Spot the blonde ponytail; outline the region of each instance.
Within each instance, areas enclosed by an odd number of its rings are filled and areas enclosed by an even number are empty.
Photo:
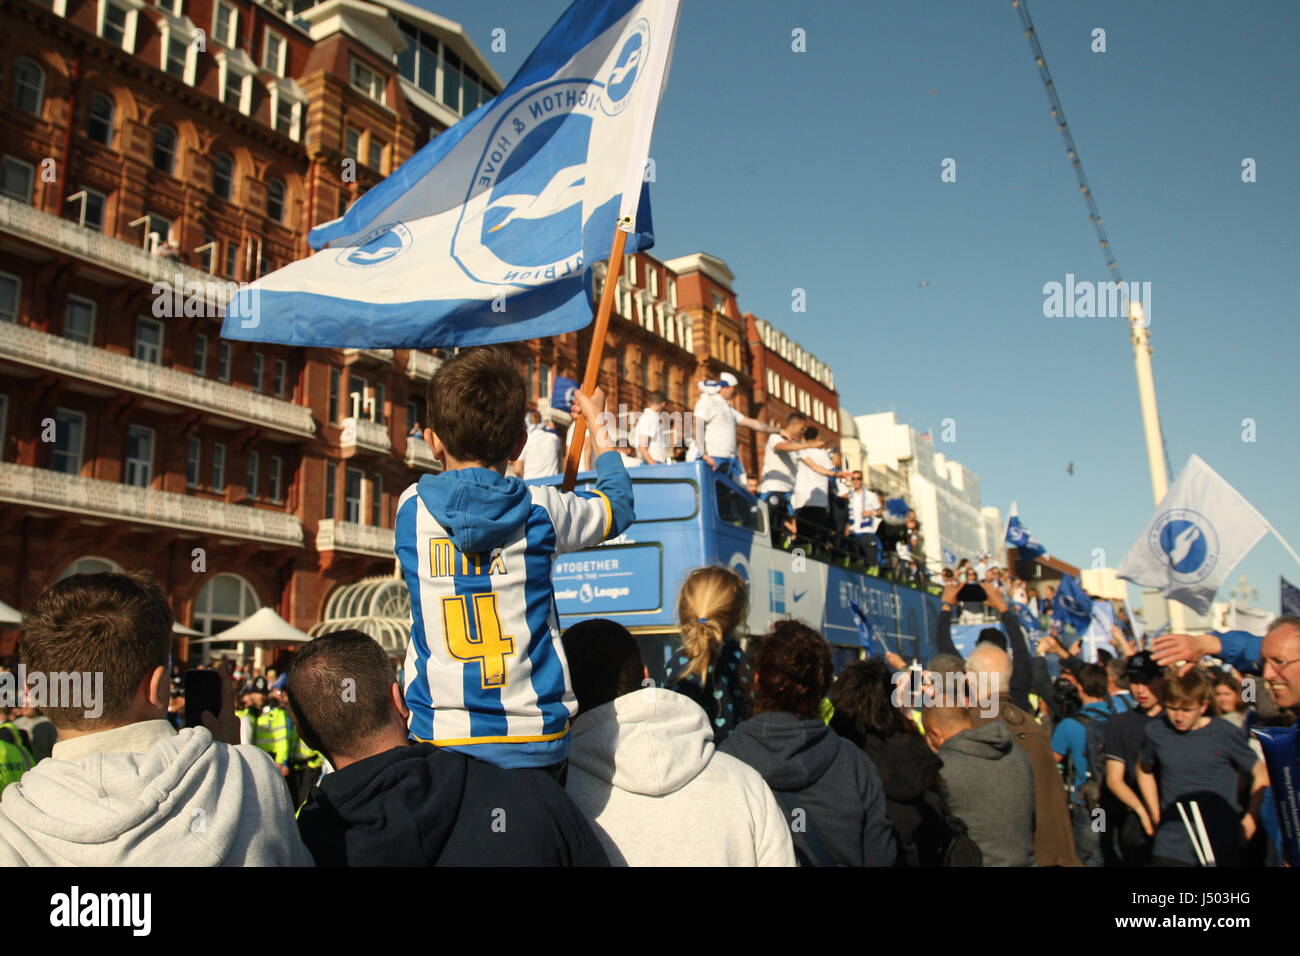
[[[747,590],[744,580],[728,567],[699,567],[688,575],[680,590],[677,609],[682,640],[682,655],[689,659],[679,674],[680,680],[694,676],[703,684],[706,680],[709,667],[716,658],[722,644],[747,618]]]

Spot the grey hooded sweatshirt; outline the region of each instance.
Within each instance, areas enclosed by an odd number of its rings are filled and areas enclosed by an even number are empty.
[[[948,739],[938,751],[943,764],[941,775],[951,811],[968,826],[970,837],[980,848],[985,866],[1032,866],[1034,862],[1035,791],[1032,766],[1023,750],[1016,745],[1006,724],[1001,721],[993,721],[977,728],[965,730]]]
[[[792,795],[796,810],[804,810],[807,828],[814,828],[827,852],[842,866],[892,866],[897,856],[892,824],[888,820],[883,786],[875,766],[862,750],[837,734],[818,718],[800,718],[786,712],[764,712],[738,725],[722,746],[723,753],[734,755],[756,769],[773,790]],[[807,858],[814,858],[806,830],[795,829],[794,840]]]
[[[313,866],[313,861],[297,831],[286,785],[270,757],[256,748],[215,742],[207,728],[188,728],[177,732],[166,720],[151,720],[56,742],[52,755],[5,789],[0,802],[0,866]]]
[[[651,687],[627,694],[581,715],[574,721],[566,791],[593,826],[613,865],[650,866],[795,866],[794,851],[782,809],[760,775],[744,762],[715,750],[707,715],[695,702],[673,691]]]

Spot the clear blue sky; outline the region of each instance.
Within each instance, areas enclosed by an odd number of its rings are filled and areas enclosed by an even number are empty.
[[[671,76],[651,149],[658,172],[652,191],[658,257],[707,250],[730,263],[742,307],[772,321],[834,368],[846,413],[890,410],[923,432],[955,418],[958,442],[935,445],[979,474],[985,503],[1005,508],[1016,498],[1024,521],[1055,556],[1088,567],[1095,547],[1115,566],[1153,511],[1130,345],[1120,319],[1044,319],[1042,285],[1066,277],[1105,281],[1105,267],[1015,10],[1003,0],[918,0],[906,3],[685,0]],[[1300,548],[1300,324],[1300,123],[1300,5],[1293,2],[1032,0],[1030,8],[1089,179],[1126,279],[1151,281],[1155,376],[1170,458],[1176,473],[1195,451]],[[462,23],[504,80],[511,75],[568,4],[564,0],[419,0],[422,6]],[[1300,568],[1270,536],[1240,565],[1267,608],[1277,609],[1279,572],[1300,584]],[[791,289],[807,290],[808,312],[791,313]],[[494,27],[507,29],[507,52],[489,52]],[[1107,30],[1107,53],[1090,52],[1091,30]],[[790,52],[791,29],[806,30],[807,53]],[[1258,182],[1241,182],[1242,158],[1257,160]],[[940,182],[940,162],[957,160],[957,182]],[[1257,442],[1241,441],[1243,418],[1256,421]]]

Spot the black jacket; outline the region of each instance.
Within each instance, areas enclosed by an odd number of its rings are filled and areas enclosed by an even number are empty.
[[[900,866],[940,866],[949,835],[944,801],[939,788],[941,762],[918,734],[896,733],[886,737],[868,733],[861,745],[879,772],[886,798],[886,813],[894,827]]]
[[[608,866],[608,859],[590,827],[560,785],[545,769],[505,769],[421,742],[377,754],[323,777],[297,816],[300,835],[319,866]]]
[[[773,791],[791,794],[797,807],[805,810],[807,823],[840,866],[893,866],[896,854],[893,830],[885,811],[885,793],[877,770],[865,753],[815,718],[802,718],[783,712],[763,712],[737,726],[720,749],[755,768]],[[804,833],[796,829],[791,836],[809,858],[815,857]]]

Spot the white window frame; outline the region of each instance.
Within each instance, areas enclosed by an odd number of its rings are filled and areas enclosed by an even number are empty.
[[[355,57],[350,57],[349,62],[349,87],[365,96],[373,101],[386,106],[386,84],[383,75]],[[373,81],[369,88],[358,85],[358,71],[363,71],[370,76]],[[372,90],[376,83],[378,88],[377,93]]]
[[[231,373],[232,355],[229,343],[224,341],[220,341],[218,347],[218,355],[217,376],[218,380],[225,383],[229,383],[231,379]]]
[[[360,525],[365,512],[365,491],[366,479],[365,472],[360,469],[347,467],[344,474],[343,520]],[[357,475],[356,513],[354,518],[349,517],[349,479],[353,475]]]
[[[123,459],[123,483],[132,487],[147,488],[151,486],[153,475],[153,463],[156,452],[156,433],[154,429],[146,426],[130,424],[127,430],[127,452]],[[148,441],[148,460],[129,457],[129,448],[133,432],[147,433]],[[138,473],[134,475],[142,467],[144,482],[134,481],[132,477],[138,477]]]
[[[33,201],[34,190],[36,178],[34,165],[10,155],[4,155],[1,161],[5,165],[11,164],[25,168],[28,172],[28,179],[27,196],[20,197],[10,193],[0,192],[0,195],[4,195],[30,205]]]
[[[218,493],[226,491],[226,444],[219,442],[214,442],[212,447],[210,476],[211,482],[211,490]],[[215,480],[219,477],[219,482]]]
[[[245,480],[245,498],[256,499],[260,490],[261,480],[260,455],[256,450],[249,450],[246,457]]]
[[[75,454],[76,468],[71,472],[63,471],[59,473],[79,475],[84,465],[84,452],[87,417],[85,413],[73,409],[55,408],[56,431],[58,419],[61,415],[79,419],[78,444]],[[53,464],[53,456],[58,453],[57,442],[51,448],[51,467]]]
[[[236,48],[237,42],[240,10],[232,4],[227,3],[222,0],[216,0],[213,7],[211,30],[211,36],[224,46],[230,48]],[[228,11],[230,15],[228,20],[229,36],[221,36],[218,30],[218,11],[223,8]]]
[[[262,68],[273,73],[278,77],[284,77],[286,72],[288,49],[287,39],[282,34],[265,28],[263,37]],[[274,63],[268,63],[272,38],[278,41],[279,45],[278,49],[279,54]]]
[[[186,488],[196,488],[200,486],[202,475],[202,439],[197,436],[191,436],[188,440],[186,462]],[[191,480],[190,473],[191,466],[193,470],[193,480]]]
[[[144,317],[138,317],[137,321],[135,338],[133,346],[133,355],[137,360],[156,365],[162,364],[165,329],[162,323],[156,320]],[[153,359],[142,356],[142,349],[151,349],[155,347],[143,342],[140,334],[141,329],[146,326],[156,327],[158,334],[158,341],[156,346],[157,358]]]
[[[95,302],[80,296],[69,294],[65,302],[63,333],[63,338],[76,342],[80,340],[67,336],[67,329],[68,309],[74,301],[89,307],[90,321],[88,341],[80,344],[93,345],[95,337],[95,329],[97,317],[97,308]]]
[[[270,459],[269,480],[269,497],[272,502],[279,503],[284,500],[284,469],[282,456],[272,455]]]
[[[258,352],[254,352],[252,356],[250,379],[250,383],[253,391],[262,394],[264,382],[265,362],[264,356]]]
[[[270,101],[270,109],[269,116],[272,129],[278,131],[278,112],[282,101],[290,101],[292,114],[288,136],[295,142],[301,141],[302,119],[307,98],[296,82],[291,78],[280,78],[267,84]]]
[[[286,360],[282,359],[275,359],[273,382],[274,396],[284,398],[287,384],[288,364]]]
[[[172,32],[175,31],[181,38],[186,50],[183,74],[181,78],[186,85],[194,86],[196,82],[198,52],[193,39],[195,25],[189,18],[179,14],[172,15],[164,9],[164,17],[157,23],[161,36],[161,71],[168,73],[169,50]],[[182,0],[174,0],[179,5]]]
[[[139,11],[145,5],[143,0],[98,0],[97,7],[97,13],[96,36],[106,39],[104,32],[107,8],[110,4],[119,7],[126,13],[125,28],[121,49],[130,54],[135,54],[136,38],[138,27]]]
[[[229,73],[233,70],[240,79],[240,103],[238,109],[244,115],[249,115],[251,111],[252,87],[253,78],[258,71],[256,64],[239,48],[217,52],[216,57],[219,67],[218,87],[219,93],[218,99],[225,105],[225,95]]]
[[[0,313],[0,322],[16,323],[21,307],[22,279],[19,276],[5,272],[0,272],[0,279],[12,281],[15,287],[14,302],[14,309],[12,314],[6,314]]]
[[[198,334],[195,339],[194,348],[194,354],[192,354],[192,360],[196,357],[201,345],[202,361],[201,366],[193,367],[193,374],[200,377],[206,377],[207,373],[209,353],[209,340],[206,334]]]

